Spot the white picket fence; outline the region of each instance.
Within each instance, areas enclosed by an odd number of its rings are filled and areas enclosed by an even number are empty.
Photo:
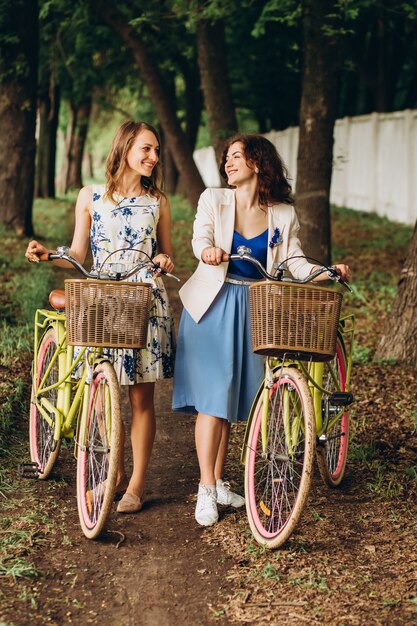
[[[417,219],[417,110],[406,110],[397,112],[382,114],[373,113],[368,115],[342,118],[336,121],[334,136],[333,167],[330,199],[332,204],[368,212],[374,212],[391,220],[413,225]],[[297,162],[298,138],[298,127],[290,127],[283,131],[272,131],[266,135],[276,146],[289,170],[293,189],[295,189]],[[206,186],[220,186],[220,179],[213,149],[209,147],[195,151],[194,158]]]

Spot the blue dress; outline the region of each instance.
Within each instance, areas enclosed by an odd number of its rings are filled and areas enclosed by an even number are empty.
[[[246,421],[255,395],[263,378],[264,365],[262,357],[253,353],[251,345],[251,329],[249,307],[249,286],[225,282],[216,299],[200,321],[196,323],[185,309],[182,314],[179,328],[174,375],[173,410],[194,413],[199,412],[226,419],[230,422]],[[266,266],[268,239],[268,230],[255,237],[248,240],[235,231],[233,236],[232,253],[236,253],[238,246],[245,245],[251,248],[253,256]],[[227,277],[243,280],[259,280],[261,276],[256,268],[248,262],[229,262]]]

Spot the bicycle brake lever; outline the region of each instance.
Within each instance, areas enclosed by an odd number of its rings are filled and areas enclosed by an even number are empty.
[[[165,275],[176,280],[176,281],[181,282],[181,279],[180,279],[174,275],[170,273],[166,272],[163,272],[164,274]]]
[[[344,287],[351,293],[352,293],[352,289],[351,288],[348,284],[340,275],[337,271],[333,269],[329,269],[327,273],[328,277],[332,280],[334,280],[338,282]]]
[[[173,278],[179,282],[181,282],[181,280],[177,277],[174,275],[169,273],[165,270],[161,268],[160,269],[159,263],[152,263],[153,271],[166,276],[170,278]]]

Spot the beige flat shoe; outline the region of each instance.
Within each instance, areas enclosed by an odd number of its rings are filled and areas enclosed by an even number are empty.
[[[117,510],[118,513],[134,513],[140,511],[142,507],[144,502],[144,498],[139,497],[134,494],[126,492],[118,503]]]
[[[92,500],[102,500],[104,497],[105,491],[107,487],[107,479],[106,479],[89,492]],[[125,493],[129,483],[127,476],[124,476],[120,482],[120,483],[116,485],[115,494],[115,499],[119,500],[123,495]]]

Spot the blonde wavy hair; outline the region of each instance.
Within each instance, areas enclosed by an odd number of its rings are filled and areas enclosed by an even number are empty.
[[[142,121],[137,122],[130,120],[123,123],[118,129],[112,143],[111,149],[106,161],[106,190],[105,197],[116,203],[117,201],[114,196],[120,186],[121,181],[127,166],[127,155],[138,134],[147,129],[154,134],[160,147],[160,139],[158,133],[154,127]],[[163,181],[161,164],[159,160],[154,168],[150,177],[141,176],[141,183],[143,188],[152,196],[158,198],[163,194],[162,187]]]

